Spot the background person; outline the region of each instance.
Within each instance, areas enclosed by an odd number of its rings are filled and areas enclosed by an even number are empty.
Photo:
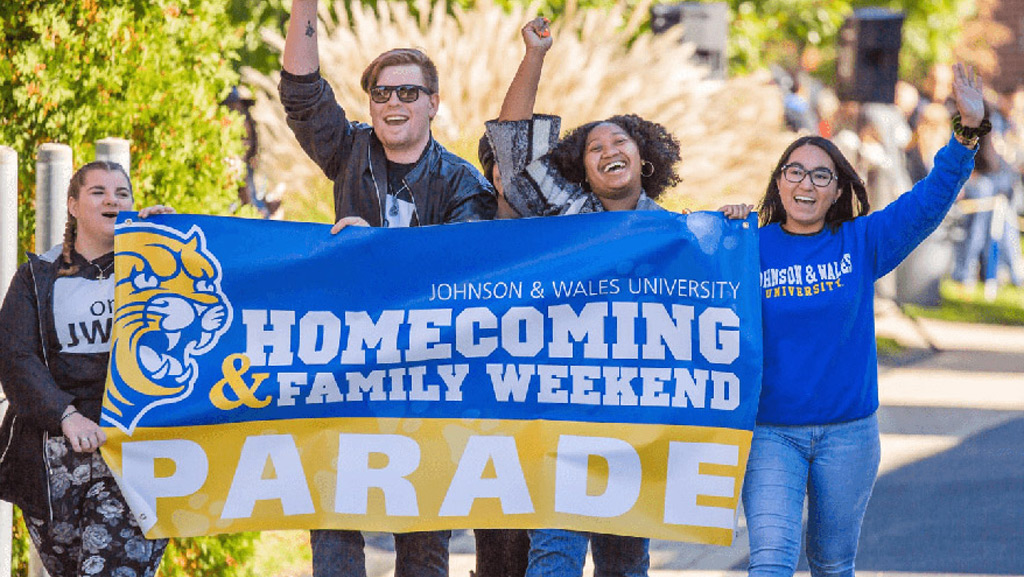
[[[392,227],[416,226],[491,219],[497,209],[493,189],[471,164],[444,149],[430,134],[430,125],[440,103],[438,74],[432,60],[416,49],[396,49],[381,54],[365,69],[360,83],[367,94],[371,126],[349,121],[327,82],[320,76],[317,36],[317,0],[293,0],[283,59],[283,68],[279,89],[289,125],[303,149],[334,183],[335,232],[350,224]],[[358,531],[312,530],[311,537],[314,577],[366,575],[363,537]],[[395,534],[396,577],[447,576],[450,531]]]
[[[95,161],[80,168],[71,178],[67,200],[68,212],[64,243],[39,256],[33,255],[18,269],[0,310],[0,377],[11,404],[0,430],[0,498],[18,505],[24,513],[28,532],[50,577],[68,577],[81,575],[154,576],[168,541],[145,539],[99,451],[107,437],[98,425],[109,357],[114,295],[114,224],[119,211],[132,209],[133,195],[129,178],[119,164]],[[159,205],[143,209],[138,216],[172,213],[173,209]]]
[[[280,198],[271,200],[266,192],[264,183],[257,184],[257,173],[259,162],[259,140],[257,126],[250,109],[255,105],[255,101],[250,90],[244,86],[240,85],[232,87],[228,95],[221,104],[242,116],[245,130],[243,141],[245,152],[243,157],[229,159],[233,166],[237,165],[240,171],[244,171],[244,180],[238,190],[238,205],[252,205],[263,218],[271,218],[280,207]]]
[[[524,577],[527,568],[530,543],[528,531],[524,529],[474,529],[476,570],[473,577]],[[478,143],[478,156],[484,175],[494,187],[497,194],[497,211],[495,219],[519,218],[519,214],[512,209],[505,198],[494,156],[494,152],[485,133]]]
[[[965,290],[972,291],[980,276],[986,278],[986,287],[995,290],[999,283],[999,269],[1005,264],[1009,282],[1015,286],[1024,285],[1024,273],[1021,262],[1020,237],[1014,201],[1021,187],[1020,176],[997,152],[993,138],[989,136],[981,140],[976,158],[975,170],[963,188],[958,206],[968,205],[960,219],[961,237],[955,245],[952,279],[964,286]]]
[[[873,302],[873,282],[894,268],[940,224],[973,168],[978,133],[984,117],[981,83],[972,69],[956,65],[953,91],[964,129],[939,150],[929,175],[879,212],[868,215],[870,205],[863,182],[836,146],[819,136],[802,137],[790,145],[779,160],[760,205],[760,243],[764,336],[764,372],[760,404],[742,494],[750,541],[750,576],[794,575],[800,554],[804,498],[808,500],[807,556],[812,576],[853,576],[860,529],[878,469],[880,450],[877,416],[878,389]]]

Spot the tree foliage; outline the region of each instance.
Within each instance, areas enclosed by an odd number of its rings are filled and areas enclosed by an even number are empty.
[[[868,2],[861,0],[854,3],[856,7],[867,6],[880,6],[905,13],[900,60],[900,77],[915,83],[921,82],[933,64],[950,64],[954,59],[955,48],[961,38],[965,23],[977,15],[975,0],[927,0],[897,1],[893,0]]]
[[[40,143],[59,142],[72,146],[76,167],[94,158],[94,141],[110,136],[131,140],[133,182],[136,192],[136,206],[160,203],[173,205],[180,211],[223,212],[236,194],[238,174],[223,159],[241,153],[242,119],[218,104],[238,78],[234,66],[242,32],[230,25],[222,2],[214,0],[24,0],[0,3],[0,142],[19,152],[19,215],[22,247],[30,248],[33,223],[34,154]]]
[[[822,2],[815,0],[730,0],[729,54],[730,68],[732,73],[746,73],[772,64],[795,65],[798,51],[807,44],[821,49],[826,60],[834,57],[834,42],[845,17],[852,12],[851,4],[845,0]]]
[[[772,64],[794,65],[799,50],[808,45],[818,48],[823,59],[823,71],[827,74],[834,70],[835,44],[839,28],[855,8],[882,7],[905,13],[901,55],[901,77],[915,82],[920,81],[932,63],[950,63],[965,20],[975,16],[975,0],[838,0],[827,2],[816,0],[728,0],[730,18],[728,48],[730,71],[734,74],[745,74]],[[258,28],[265,26],[282,33],[287,21],[288,0],[232,0],[233,15],[238,21],[247,23],[250,49],[257,55],[246,60],[264,74],[278,68],[277,56],[267,50],[258,39]],[[505,8],[533,6],[537,12],[555,20],[576,8],[610,8],[617,0],[494,0]],[[479,0],[447,0],[450,11],[456,7],[471,9]],[[359,4],[372,7],[377,5],[375,0],[361,0]],[[411,11],[416,12],[416,0],[405,0]]]
[[[839,29],[855,9],[872,7],[885,8],[905,14],[900,57],[900,77],[916,83],[922,80],[931,64],[951,62],[964,22],[975,15],[974,0],[839,0],[828,2],[813,0],[729,0],[731,18],[729,43],[730,67],[734,73],[742,73],[774,63],[792,66],[799,51],[806,46],[815,46],[820,52],[824,62],[823,71],[829,73],[834,70],[835,48]]]
[[[187,577],[203,575],[216,575],[220,577],[253,577],[258,574],[246,561],[253,556],[259,533],[239,533],[210,537],[172,539],[165,552],[159,573],[160,577]]]
[[[12,577],[27,577],[28,573],[30,539],[28,535],[26,526],[21,512],[18,507],[13,507],[12,555],[11,562]]]
[[[289,0],[228,0],[227,12],[232,23],[242,30],[242,44],[239,51],[241,64],[266,73],[279,68],[279,54],[271,49],[263,42],[261,30],[265,28],[277,31],[283,31],[287,24]]]

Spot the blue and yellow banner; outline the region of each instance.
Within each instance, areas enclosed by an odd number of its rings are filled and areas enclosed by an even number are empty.
[[[151,538],[271,529],[340,528],[398,532],[459,528],[563,528],[730,545],[760,390],[762,350],[756,221],[729,221],[716,213],[628,212],[398,229],[347,228],[333,237],[325,225],[168,214],[142,220],[123,212],[116,227],[114,340],[102,418],[109,440],[103,451],[141,525]]]

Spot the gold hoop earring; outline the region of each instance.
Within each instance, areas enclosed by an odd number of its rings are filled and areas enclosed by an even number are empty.
[[[642,161],[641,168],[641,176],[647,178],[645,177],[650,177],[655,173],[655,168],[652,162],[644,160],[646,161]]]

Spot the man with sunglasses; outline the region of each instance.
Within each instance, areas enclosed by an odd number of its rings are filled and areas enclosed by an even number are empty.
[[[430,124],[440,105],[437,69],[426,55],[415,49],[393,49],[378,56],[361,75],[361,87],[369,96],[370,125],[350,121],[336,100],[330,85],[320,76],[317,35],[317,0],[293,0],[283,59],[283,70],[279,89],[289,125],[303,149],[334,183],[335,232],[349,223],[388,227],[415,226],[492,219],[496,209],[493,189],[473,165],[444,149],[431,135]]]
[[[327,82],[320,76],[317,37],[317,0],[293,0],[283,59],[283,68],[279,90],[289,124],[303,149],[334,183],[335,225],[331,233],[351,224],[388,227],[416,226],[491,219],[497,210],[494,190],[481,174],[469,163],[444,149],[430,134],[430,123],[439,108],[438,72],[429,58],[418,50],[398,49],[383,53],[368,65],[361,78],[361,88],[368,94],[371,125],[349,121]],[[366,576],[363,536],[359,531],[312,530],[313,577]],[[448,547],[451,531],[395,534],[396,577],[444,577],[448,575]]]

